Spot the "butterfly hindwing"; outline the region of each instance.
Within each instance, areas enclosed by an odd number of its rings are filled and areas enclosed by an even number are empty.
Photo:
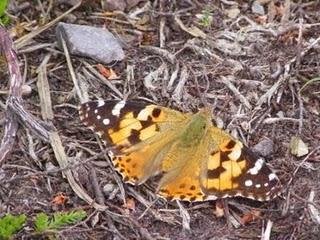
[[[171,146],[170,150],[166,156],[163,161],[162,169],[165,173],[159,184],[159,193],[163,196],[169,199],[172,199],[188,201],[203,201],[206,196],[203,192],[199,182],[201,171],[201,162],[209,157],[209,152],[207,151],[209,142],[207,138],[203,138],[201,142],[197,144],[194,144],[190,147],[184,147],[178,142]]]
[[[213,133],[212,139],[217,139],[217,133],[225,136],[218,139],[224,139],[222,142],[218,142],[218,148],[214,148],[210,155],[208,160],[201,166],[205,166],[202,172],[201,180],[201,185],[204,193],[211,199],[234,196],[240,196],[260,200],[267,200],[272,199],[278,195],[280,190],[279,181],[277,177],[266,164],[264,159],[260,157],[245,146],[241,142],[236,140],[229,136],[221,130],[213,127],[211,132]]]

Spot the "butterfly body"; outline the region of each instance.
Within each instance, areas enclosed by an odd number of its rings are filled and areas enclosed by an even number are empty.
[[[199,112],[199,113],[192,116],[187,124],[182,131],[182,133],[179,139],[181,148],[182,147],[190,147],[194,145],[199,145],[206,134],[209,126],[208,118],[203,112]]]
[[[174,199],[192,201],[200,201],[232,196],[240,196],[260,200],[270,200],[280,193],[280,183],[275,174],[269,169],[264,160],[260,158],[241,143],[222,130],[212,124],[210,112],[205,109],[194,114],[184,113],[156,105],[131,101],[100,101],[87,102],[81,106],[79,111],[81,120],[94,131],[98,134],[110,149],[110,155],[115,168],[123,177],[124,181],[134,184],[141,184],[151,177],[159,173],[164,174],[159,184],[158,191],[160,195],[168,199]]]

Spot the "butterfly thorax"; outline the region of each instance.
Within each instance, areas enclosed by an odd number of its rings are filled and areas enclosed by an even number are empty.
[[[206,113],[201,111],[194,115],[192,115],[184,130],[181,135],[180,142],[181,147],[188,147],[200,144],[204,137],[207,132],[209,126],[208,117]]]

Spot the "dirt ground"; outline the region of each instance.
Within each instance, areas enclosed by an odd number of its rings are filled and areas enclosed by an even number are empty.
[[[156,178],[140,186],[132,186],[122,183],[119,175],[115,173],[100,141],[80,122],[77,108],[79,101],[64,53],[56,48],[55,24],[47,24],[71,9],[73,1],[27,1],[20,0],[12,11],[11,21],[7,28],[15,41],[25,83],[32,91],[24,95],[23,107],[39,120],[43,120],[43,105],[39,96],[39,74],[48,78],[54,118],[43,122],[56,129],[56,139],[61,140],[66,158],[57,159],[57,150],[54,145],[39,138],[28,126],[20,125],[15,140],[13,150],[0,165],[0,216],[6,213],[25,213],[31,219],[40,211],[51,214],[57,211],[84,209],[89,217],[74,226],[68,226],[54,233],[57,239],[307,239],[320,239],[319,213],[320,209],[320,35],[320,1],[264,1],[264,13],[257,14],[252,1],[205,1],[193,0],[171,1],[142,1],[133,8],[120,12],[107,12],[101,9],[100,1],[87,1],[59,21],[107,28],[122,40],[126,56],[125,60],[104,67],[113,69],[119,78],[99,80],[93,69],[97,69],[97,62],[77,56],[71,56],[71,61],[77,81],[86,83],[90,99],[108,99],[121,98],[108,85],[112,84],[125,98],[145,100],[182,111],[195,112],[206,104],[212,108],[217,122],[251,148],[265,139],[274,144],[265,158],[277,173],[283,185],[283,194],[274,200],[262,203],[240,198],[227,199],[230,216],[217,217],[215,202],[189,203],[168,202],[155,196]],[[3,127],[5,122],[5,105],[10,77],[5,64],[1,64],[1,121]],[[299,137],[309,148],[308,154],[298,157],[291,153],[290,142],[293,137]],[[17,235],[16,239],[48,239],[49,235],[35,235],[31,225],[27,225]],[[52,201],[60,193],[68,199],[60,205]],[[100,205],[92,205],[82,199],[95,199]],[[50,55],[44,68],[39,66]],[[133,17],[133,12],[138,9],[142,11]],[[145,77],[151,74],[155,77],[150,80]],[[87,192],[89,198],[83,197],[82,192]],[[36,32],[32,38],[22,39]]]

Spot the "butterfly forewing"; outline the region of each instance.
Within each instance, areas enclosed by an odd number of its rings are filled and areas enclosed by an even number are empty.
[[[101,100],[88,102],[81,105],[79,112],[81,121],[99,135],[106,145],[110,147],[110,154],[115,168],[123,177],[125,181],[135,184],[140,184],[157,173],[162,172],[163,176],[158,189],[160,195],[169,199],[177,199],[191,201],[199,201],[234,196],[241,196],[259,200],[270,200],[279,194],[281,187],[278,179],[266,164],[265,161],[222,130],[212,125],[211,118],[208,111],[201,111],[197,114],[183,113],[167,108],[145,103],[132,101],[118,101],[114,100],[106,101]]]
[[[167,149],[166,145],[172,142],[177,136],[176,124],[185,121],[186,117],[180,113],[169,109],[150,104],[144,104],[132,101],[127,102],[123,101],[92,101],[81,105],[79,113],[82,121],[95,132],[100,136],[107,146],[111,147],[110,154],[114,165],[116,169],[123,177],[125,181],[135,184],[139,184],[143,182],[148,178],[161,170],[160,168],[162,157]]]

